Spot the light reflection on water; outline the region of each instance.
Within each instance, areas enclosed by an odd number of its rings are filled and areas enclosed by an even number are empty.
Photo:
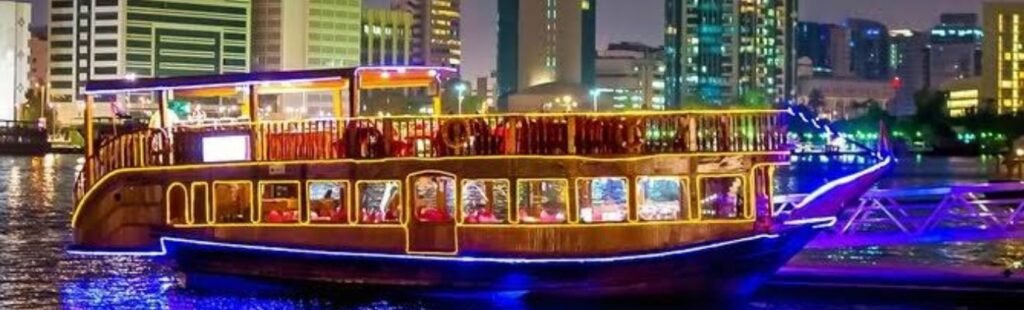
[[[78,309],[105,308],[254,308],[271,309],[294,308],[421,309],[449,308],[453,307],[479,309],[528,307],[519,300],[499,297],[468,301],[402,299],[367,296],[359,299],[333,294],[300,297],[276,295],[219,294],[207,291],[200,292],[181,288],[183,278],[175,273],[168,262],[153,259],[116,257],[100,258],[69,256],[62,250],[70,241],[68,222],[72,206],[72,192],[77,156],[52,155],[44,157],[0,157],[0,309],[25,308],[65,308]],[[878,247],[832,250],[810,250],[798,256],[797,261],[879,264],[896,261],[935,265],[992,267],[1024,258],[1024,246],[1016,242],[944,244],[940,246]],[[905,161],[887,185],[920,184],[926,181],[982,180],[986,178],[976,162],[957,160],[934,162],[924,161]],[[781,171],[778,183],[781,191],[796,192],[822,184],[829,179],[847,174],[868,163],[811,160],[806,162],[796,162],[787,171]],[[748,307],[762,309],[819,309],[822,305],[797,301],[773,302],[754,302]]]

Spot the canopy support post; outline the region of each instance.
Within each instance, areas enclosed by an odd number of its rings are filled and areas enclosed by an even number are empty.
[[[360,77],[358,72],[353,77],[350,83],[349,88],[349,117],[358,117],[361,111],[360,106],[359,90],[361,86],[359,82]]]
[[[168,128],[166,110],[167,112],[167,101],[165,96],[166,92],[163,90],[156,90],[156,102],[158,107],[159,115],[159,128],[164,129]]]
[[[94,183],[95,154],[94,136],[93,111],[94,95],[86,95],[84,111],[85,138],[86,150],[86,160],[85,175],[86,183],[90,186]]]
[[[249,117],[251,126],[250,145],[251,159],[257,161],[262,159],[260,150],[261,148],[259,138],[259,125],[260,121],[259,117],[260,105],[258,95],[258,87],[254,84],[247,85],[249,106]]]

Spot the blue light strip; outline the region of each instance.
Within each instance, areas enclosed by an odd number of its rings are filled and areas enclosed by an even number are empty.
[[[801,209],[807,206],[810,202],[819,198],[839,186],[850,183],[864,176],[885,168],[894,162],[892,157],[885,157],[883,161],[873,166],[858,172],[835,180],[824,185],[805,197],[803,201],[796,205],[793,210]]]
[[[783,225],[792,226],[800,226],[804,225],[813,224],[816,229],[833,227],[838,222],[838,218],[835,215],[830,217],[812,218],[795,220],[785,221]]]
[[[643,254],[606,257],[582,258],[542,258],[538,259],[524,258],[504,258],[423,256],[415,255],[313,250],[241,244],[198,240],[170,237],[161,237],[160,242],[160,251],[129,252],[68,250],[68,254],[88,256],[135,256],[146,257],[163,256],[168,253],[167,242],[173,242],[215,248],[291,254],[368,259],[383,259],[436,262],[517,264],[586,263],[610,263],[640,260],[655,259],[701,252],[738,244],[762,240],[779,238],[779,234],[760,234],[753,236],[671,251]]]
[[[802,112],[798,112],[796,109],[796,105],[791,100],[785,103],[788,105],[787,110],[788,114],[799,117],[803,122],[808,123],[817,129],[822,130],[831,138],[835,138],[844,137],[844,134],[835,131],[831,126],[831,122],[823,118],[815,116],[810,116],[810,118]],[[888,155],[872,149],[864,145],[858,141],[854,141],[845,135],[847,140],[866,151],[878,160],[884,160]]]

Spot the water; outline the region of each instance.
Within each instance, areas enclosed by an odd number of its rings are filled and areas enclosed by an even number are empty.
[[[336,308],[372,309],[441,309],[544,308],[565,307],[558,304],[526,304],[521,300],[499,296],[468,300],[454,300],[442,298],[421,298],[341,295],[334,293],[300,296],[273,294],[247,294],[189,290],[181,287],[182,277],[160,259],[114,257],[102,258],[71,256],[62,251],[70,239],[68,222],[72,204],[72,194],[77,156],[52,155],[44,157],[0,157],[0,309],[181,308],[191,309],[222,308],[245,309]],[[1019,241],[984,242],[902,247],[873,247],[869,248],[807,251],[797,258],[796,262],[838,262],[852,264],[881,264],[894,262],[964,268],[998,266],[1014,260],[1024,259],[1024,247]],[[962,181],[987,180],[986,170],[980,168],[989,165],[976,159],[921,159],[905,160],[891,179],[882,186],[917,185]],[[870,163],[815,162],[796,162],[791,168],[780,171],[778,186],[781,192],[805,191]],[[840,302],[789,299],[744,303],[743,308],[764,309],[860,309],[864,307]],[[931,307],[907,305],[885,305],[887,309],[935,309]]]
[[[900,159],[896,168],[878,184],[878,188],[896,188],[941,186],[962,183],[986,182],[995,179],[999,159],[994,157],[931,157],[915,156]],[[783,167],[778,170],[775,185],[775,191],[782,194],[797,193],[807,193],[830,181],[856,172],[875,163],[860,156],[844,156],[837,158],[831,158],[824,156],[811,156],[807,157],[794,157],[789,167]]]

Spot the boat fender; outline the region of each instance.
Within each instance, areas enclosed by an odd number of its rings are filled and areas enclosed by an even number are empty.
[[[616,139],[617,143],[624,149],[633,153],[639,153],[642,149],[643,144],[645,143],[643,137],[644,133],[640,119],[623,118],[619,125]]]
[[[441,135],[442,140],[449,148],[456,149],[465,148],[469,140],[469,136],[471,129],[470,125],[466,120],[460,119],[453,119],[455,120],[450,120],[444,123]]]

